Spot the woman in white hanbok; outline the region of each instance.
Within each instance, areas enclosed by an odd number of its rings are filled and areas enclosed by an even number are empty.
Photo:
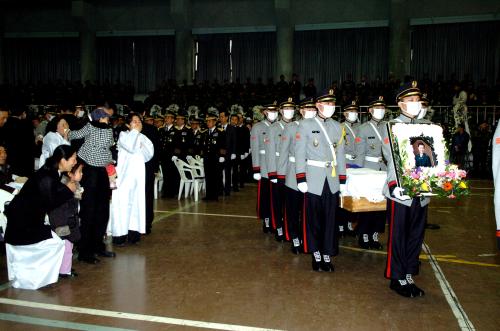
[[[113,239],[113,243],[118,245],[124,244],[128,237],[129,243],[135,243],[140,240],[140,234],[146,233],[145,183],[145,163],[153,157],[154,149],[152,142],[146,136],[141,133],[142,127],[142,123],[138,114],[130,114],[127,119],[126,124],[128,131],[121,132],[117,143],[118,149],[118,163],[116,168],[117,176],[117,189],[113,191],[112,195],[111,216],[111,224],[110,228]]]

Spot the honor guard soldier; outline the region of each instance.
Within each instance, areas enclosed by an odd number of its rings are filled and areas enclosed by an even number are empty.
[[[385,109],[386,105],[381,95],[380,97],[369,104],[370,121],[365,123],[360,126],[356,140],[356,147],[362,166],[368,168],[379,171],[386,171],[387,167],[382,151],[383,139],[382,137],[386,128],[386,122],[382,120],[385,116]],[[379,241],[379,233],[385,232],[385,217],[386,213],[382,211],[376,212],[365,212],[360,214],[358,224],[359,246],[364,249],[383,249]]]
[[[217,202],[218,198],[218,193],[222,175],[222,167],[224,160],[225,151],[224,150],[224,133],[222,129],[216,127],[217,119],[217,114],[209,113],[206,118],[207,130],[204,131],[202,135],[202,151],[204,165],[206,185],[206,196],[203,200],[208,201],[212,200]]]
[[[264,233],[271,232],[270,184],[268,176],[265,145],[269,143],[270,126],[278,119],[278,112],[277,103],[275,103],[264,107],[263,112],[265,119],[255,124],[252,128],[250,135],[250,141],[252,160],[253,178],[258,181],[257,210],[258,217],[262,218],[263,224],[263,229]]]
[[[196,117],[192,117],[190,121],[190,125],[192,132],[192,156],[201,155],[203,140],[202,138],[204,130],[201,129],[200,124],[200,119]]]
[[[356,148],[356,139],[360,125],[358,121],[359,107],[354,101],[352,103],[344,107],[343,111],[343,115],[345,119],[342,124],[345,134],[345,146],[346,168],[359,168],[361,166]],[[338,211],[338,224],[339,236],[342,237],[347,233],[354,236],[354,231],[353,224],[355,215],[347,211],[339,206]]]
[[[316,103],[318,110],[317,116],[311,119],[305,119],[300,122],[296,138],[295,154],[296,166],[296,176],[299,190],[305,194],[303,227],[304,231],[304,239],[303,244],[304,252],[312,252],[312,270],[334,271],[334,267],[330,257],[338,254],[338,242],[335,235],[336,223],[336,217],[335,213],[339,202],[339,191],[344,190],[346,178],[343,128],[338,122],[331,119],[335,109],[335,98],[331,89],[329,94],[319,97]]]
[[[282,141],[280,147],[277,171],[278,182],[284,180],[285,186],[285,215],[287,227],[287,236],[291,238],[292,244],[291,250],[293,254],[299,254],[301,244],[300,240],[302,232],[300,228],[300,216],[302,213],[302,207],[304,203],[304,194],[298,190],[297,185],[295,160],[295,149],[296,135],[298,131],[299,121],[292,121],[287,124],[281,137]],[[300,108],[300,113],[302,118],[306,119],[315,118],[317,111],[314,100],[306,100],[301,103]]]
[[[282,136],[286,125],[292,121],[295,110],[295,104],[292,100],[292,98],[288,98],[288,101],[281,103],[280,106],[279,111],[281,115],[281,119],[272,124],[269,131],[269,143],[265,144],[265,147],[268,176],[271,183],[271,212],[273,229],[276,229],[276,240],[280,242],[286,241],[290,241],[290,237],[288,231],[288,226],[283,207],[284,205],[284,186],[283,177],[279,182],[277,174],[278,169],[277,167],[280,154],[280,148],[282,140]]]
[[[384,189],[384,193],[388,200],[388,214],[390,211],[390,223],[387,247],[388,251],[385,277],[391,280],[390,288],[400,295],[407,297],[416,297],[424,295],[424,291],[415,285],[412,276],[418,274],[419,268],[419,257],[424,237],[426,219],[428,206],[430,199],[424,196],[411,198],[406,194],[404,188],[398,186],[395,167],[391,152],[390,139],[386,128],[383,137],[384,141],[383,150],[388,165],[387,176],[387,185]],[[415,123],[421,108],[420,98],[421,94],[416,84],[416,80],[401,87],[396,98],[401,114],[391,122],[410,123]]]
[[[494,134],[492,142],[492,167],[494,183],[495,190],[494,193],[495,217],[496,217],[496,233],[497,247],[500,251],[500,125],[497,124],[497,127]]]
[[[429,108],[429,101],[427,97],[427,94],[423,94],[421,97],[421,103],[422,107],[420,112],[418,116],[417,117],[418,123],[425,124],[432,124],[432,122],[426,118],[427,112]]]
[[[174,126],[175,114],[170,112],[165,115],[165,126],[159,129],[160,136],[161,150],[160,162],[164,178],[163,193],[163,197],[171,198],[175,196],[178,190],[180,179],[177,169],[172,159],[174,155],[175,143],[175,137],[176,131]]]
[[[191,129],[187,126],[185,124],[187,113],[181,110],[176,116],[176,122],[174,140],[174,156],[176,156],[184,161],[186,160],[186,156],[192,154],[192,134]]]

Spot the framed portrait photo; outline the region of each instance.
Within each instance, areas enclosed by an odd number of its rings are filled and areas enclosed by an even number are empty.
[[[387,124],[389,135],[392,156],[397,177],[397,185],[404,188],[410,196],[427,195],[435,195],[432,188],[436,185],[435,180],[441,174],[446,173],[448,165],[448,153],[443,135],[443,130],[441,126],[433,124],[419,124],[397,123],[391,122]]]

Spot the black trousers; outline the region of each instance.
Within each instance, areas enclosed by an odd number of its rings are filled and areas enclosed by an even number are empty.
[[[271,221],[271,212],[270,189],[270,182],[268,178],[262,178],[258,181],[257,206],[257,214],[259,218],[263,220],[267,219]]]
[[[294,190],[286,186],[285,187],[285,227],[285,233],[287,240],[297,239],[300,238],[302,233],[300,220],[301,220],[302,209],[304,202],[304,194],[299,191]]]
[[[248,174],[248,166],[247,164],[248,156],[247,159],[241,160],[237,163],[239,163],[239,170],[238,174],[239,176],[238,180],[240,188],[243,188],[244,186],[245,181],[247,181],[249,175]]]
[[[176,197],[178,193],[180,182],[180,176],[174,162],[170,158],[166,158],[161,161],[162,173],[163,171],[164,182],[162,190],[162,195],[169,198]]]
[[[232,187],[234,191],[239,191],[239,182],[240,178],[239,171],[239,166],[241,159],[240,161],[237,157],[236,159],[231,161],[232,172],[231,176],[231,181]],[[240,155],[236,156],[239,157],[239,156]]]
[[[359,219],[357,229],[359,234],[361,238],[363,234],[368,234],[371,241],[373,233],[377,232],[380,233],[384,233],[385,231],[386,216],[386,212],[382,211],[377,211],[373,212],[365,212],[359,213]]]
[[[232,165],[233,161],[228,158],[226,158],[226,160],[223,164],[224,177],[223,188],[223,193],[226,195],[230,195],[232,186]]]
[[[110,189],[108,176],[105,167],[95,167],[85,164],[83,168],[83,175],[81,184],[85,190],[80,203],[81,233],[81,239],[79,245],[79,257],[85,258],[89,258],[93,257],[95,253],[101,252],[105,250],[105,245],[103,240],[108,224],[110,204]]]
[[[321,196],[316,195],[309,192],[305,194],[304,206],[305,216],[303,220],[304,238],[304,250],[306,253],[319,251],[322,255],[329,255],[334,256],[338,255],[338,241],[335,235],[336,221],[335,211],[338,206],[339,198],[339,194],[331,192],[327,181],[325,180]]]
[[[204,160],[205,179],[206,187],[206,199],[217,200],[218,196],[219,187],[222,175],[222,171],[220,163],[218,161],[218,157],[205,157]]]
[[[283,228],[284,220],[283,221],[284,209],[283,211],[284,203],[284,186],[281,182],[275,183],[270,182],[271,188],[271,204],[272,226],[274,230],[279,228]]]
[[[404,279],[407,274],[417,275],[419,270],[418,259],[424,238],[425,226],[427,211],[427,206],[421,207],[419,199],[414,198],[410,208],[400,203],[388,199],[388,206],[387,210],[390,215],[390,223],[388,241],[387,245],[388,253],[385,273],[385,277],[391,279]]]
[[[146,215],[146,231],[148,234],[151,230],[154,217],[154,188],[155,174],[153,170],[146,167],[145,189]]]

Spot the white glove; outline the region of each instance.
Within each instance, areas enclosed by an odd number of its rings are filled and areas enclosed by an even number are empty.
[[[231,154],[231,155],[230,159],[233,160],[237,159],[236,158],[236,154]]]
[[[254,180],[258,180],[257,181],[261,180],[261,174],[257,173],[253,174],[253,176]]]
[[[247,151],[244,155],[244,158],[247,158],[249,154]]]
[[[240,159],[243,160],[245,159],[245,155],[240,155]]]
[[[298,184],[298,188],[300,192],[305,193],[308,191],[308,186],[306,182],[302,182]]]
[[[193,158],[191,155],[187,155],[186,158],[187,161],[189,162],[194,159]]]
[[[270,181],[275,184],[279,181],[276,179],[271,179]]]
[[[178,159],[177,156],[172,156],[171,160],[174,161]]]
[[[393,191],[393,194],[395,198],[402,201],[408,200],[412,199],[408,195],[404,194],[404,189],[400,187],[395,187]]]
[[[225,159],[225,158],[221,156],[220,158],[219,156],[219,163],[224,163]]]
[[[346,193],[346,185],[344,184],[340,184],[340,195],[344,196]]]

